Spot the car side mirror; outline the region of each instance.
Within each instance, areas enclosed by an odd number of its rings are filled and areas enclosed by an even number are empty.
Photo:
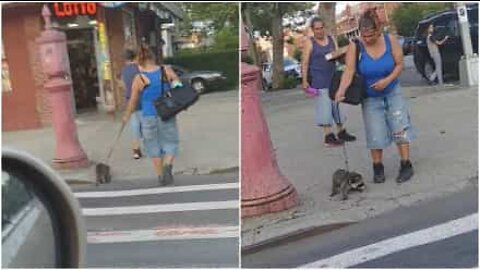
[[[46,164],[28,154],[3,146],[2,153],[2,268],[80,268],[84,265],[86,245],[86,234],[84,221],[81,215],[79,203],[64,180]]]

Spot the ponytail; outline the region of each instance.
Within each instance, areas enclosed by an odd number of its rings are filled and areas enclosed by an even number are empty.
[[[154,57],[152,52],[148,46],[144,44],[141,44],[137,54],[137,62],[140,66],[144,67],[145,66],[147,61],[154,60]]]

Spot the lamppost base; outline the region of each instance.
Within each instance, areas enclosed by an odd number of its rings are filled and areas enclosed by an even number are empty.
[[[287,187],[276,193],[272,194],[259,198],[244,200],[242,198],[241,205],[241,214],[242,218],[251,217],[269,213],[273,213],[283,211],[295,207],[298,203],[298,195],[293,185],[289,184]]]
[[[53,166],[56,169],[78,169],[85,168],[90,166],[90,163],[86,156],[77,156],[79,157],[74,157],[66,159],[59,159],[55,158],[52,160]]]

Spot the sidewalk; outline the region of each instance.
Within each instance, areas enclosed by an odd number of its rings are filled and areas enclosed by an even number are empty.
[[[417,138],[411,147],[411,157],[415,170],[415,175],[411,181],[398,186],[394,180],[398,172],[399,160],[396,148],[392,146],[383,153],[387,180],[385,184],[373,184],[370,156],[366,146],[361,110],[359,106],[343,106],[348,118],[346,126],[348,130],[357,136],[358,140],[347,145],[350,169],[362,174],[368,188],[362,193],[351,193],[348,201],[341,201],[339,197],[330,198],[331,186],[331,176],[336,169],[344,166],[342,148],[327,149],[323,145],[322,131],[314,126],[314,105],[313,100],[306,98],[300,90],[288,90],[263,94],[264,109],[281,171],[297,189],[300,197],[300,205],[296,208],[286,211],[242,220],[242,248],[250,247],[313,228],[326,227],[360,221],[400,207],[412,205],[422,201],[442,196],[466,187],[478,188],[478,87],[462,88],[456,86],[441,90],[429,87],[403,87],[404,95],[409,98],[411,120],[417,131]],[[303,136],[295,136],[300,131]]]
[[[174,165],[174,174],[204,174],[238,167],[238,145],[239,135],[238,122],[238,91],[229,91],[202,95],[197,103],[189,109],[179,114],[177,119],[180,137],[179,154]],[[122,114],[118,113],[115,120],[110,116],[100,113],[79,115],[76,120],[78,135],[82,146],[90,161],[99,161],[105,158],[110,147],[119,129]],[[109,163],[111,167],[113,181],[119,181],[154,177],[154,171],[150,160],[146,157],[136,161],[132,157],[129,126],[127,126],[116,147]],[[51,127],[37,130],[6,132],[2,132],[2,145],[14,147],[31,153],[51,165],[51,161],[54,157],[55,149],[55,141],[53,129]],[[71,183],[94,182],[95,171],[93,165],[89,168],[78,170],[60,170],[60,174]]]

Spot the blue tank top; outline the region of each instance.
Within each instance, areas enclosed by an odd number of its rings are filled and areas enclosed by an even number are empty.
[[[328,61],[325,59],[325,55],[335,50],[334,40],[328,35],[328,43],[325,47],[318,44],[313,37],[311,38],[312,46],[312,50],[310,56],[309,62],[308,75],[311,79],[309,83],[313,88],[322,89],[326,88],[330,88],[331,83],[335,70],[335,61]]]
[[[387,33],[383,33],[386,48],[385,52],[382,56],[377,59],[372,58],[366,51],[362,43],[360,42],[361,53],[360,60],[358,64],[358,71],[364,78],[367,97],[382,97],[387,95],[393,90],[394,90],[398,83],[398,78],[394,80],[382,91],[376,91],[369,86],[377,81],[386,77],[392,72],[395,66],[395,63],[392,52],[391,41]]]
[[[141,97],[141,101],[142,113],[145,116],[156,116],[157,112],[154,106],[154,101],[163,95],[161,84],[161,77],[162,79],[161,69],[159,68],[158,70],[151,72],[141,72],[149,79],[150,83],[143,89]],[[163,82],[164,91],[170,90],[170,84],[167,82]]]

